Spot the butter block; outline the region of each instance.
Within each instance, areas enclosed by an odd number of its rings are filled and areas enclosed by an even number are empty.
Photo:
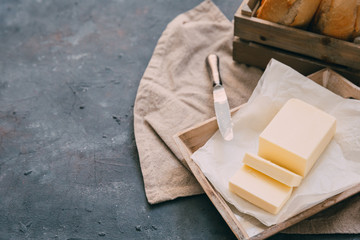
[[[229,190],[242,198],[263,209],[264,210],[273,214],[277,214],[289,198],[292,192],[293,188],[279,182],[267,176],[256,170],[249,167],[250,166],[243,165],[231,178],[229,181]]]
[[[335,133],[336,127],[336,118],[315,107],[298,99],[290,99],[281,109],[260,135],[259,140],[259,146],[258,155],[301,176],[306,176],[314,164],[331,140]]]
[[[256,155],[250,153],[246,153],[243,159],[243,163],[248,166],[274,179],[290,187],[296,187],[300,185],[302,178],[303,177],[290,171],[271,162],[267,160]]]

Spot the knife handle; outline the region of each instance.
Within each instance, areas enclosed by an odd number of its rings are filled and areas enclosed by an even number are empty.
[[[208,72],[210,77],[213,82],[213,86],[222,85],[222,83],[219,68],[219,58],[218,56],[214,54],[211,54],[206,57],[206,64]]]

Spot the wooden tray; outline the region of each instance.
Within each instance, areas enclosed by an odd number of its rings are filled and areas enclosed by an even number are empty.
[[[337,203],[347,198],[360,192],[360,184],[350,189],[332,197],[301,213],[281,223],[268,227],[261,224],[258,220],[240,213],[231,205],[226,202],[223,198],[214,188],[204,175],[196,163],[191,158],[192,154],[206,143],[211,136],[216,132],[218,128],[215,116],[214,117],[181,132],[175,135],[174,138],[188,166],[202,187],[204,191],[210,199],[238,239],[263,239],[276,233]],[[346,98],[352,98],[360,100],[360,88],[356,86],[335,72],[329,69],[324,69],[308,76],[309,78],[339,95]],[[232,113],[235,113],[240,107],[232,109]]]
[[[243,0],[241,5],[234,16],[234,27],[233,56],[235,61],[256,66],[264,69],[269,61],[271,57],[275,58],[294,68],[306,76],[316,66],[318,70],[327,67],[331,68],[342,74],[357,85],[360,78],[360,45],[350,42],[333,38],[301,29],[282,25],[265,20],[256,17],[256,11],[259,5],[260,0]]]

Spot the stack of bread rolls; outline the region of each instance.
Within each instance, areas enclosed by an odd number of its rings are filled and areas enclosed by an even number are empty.
[[[263,19],[284,25],[303,28],[306,28],[312,31],[336,38],[346,40],[352,40],[360,35],[360,4],[358,0],[262,0],[259,8],[257,11],[257,17]]]

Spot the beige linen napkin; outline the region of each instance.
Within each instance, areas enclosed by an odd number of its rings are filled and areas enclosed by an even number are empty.
[[[144,182],[146,195],[149,203],[153,204],[185,196],[199,194],[203,192],[193,175],[187,170],[185,162],[172,137],[176,133],[214,116],[212,92],[212,84],[206,71],[205,59],[208,54],[213,52],[220,56],[220,70],[231,108],[246,102],[256,85],[262,73],[259,69],[236,63],[232,60],[232,47],[233,25],[211,1],[205,1],[190,11],[180,15],[170,22],[160,38],[147,68],[141,80],[135,102],[134,113],[134,130]],[[323,233],[342,232],[353,233],[360,232],[360,226],[359,214],[352,214],[352,210],[359,213],[360,208],[359,197],[349,203],[343,204],[336,213],[336,217],[328,218],[314,218],[301,223],[286,231],[293,233]],[[337,223],[341,220],[341,224]]]
[[[212,2],[206,1],[195,8],[175,18],[167,27],[160,38],[147,68],[140,83],[135,103],[134,114],[135,134],[144,181],[146,194],[149,203],[157,203],[183,196],[198,194],[203,192],[196,180],[188,170],[178,160],[185,162],[172,137],[176,133],[204,120],[214,116],[212,92],[212,84],[205,69],[205,58],[212,51],[220,56],[220,69],[224,83],[224,87],[228,95],[230,107],[234,107],[246,102],[262,73],[259,69],[237,64],[232,60],[232,25],[229,21]]]

